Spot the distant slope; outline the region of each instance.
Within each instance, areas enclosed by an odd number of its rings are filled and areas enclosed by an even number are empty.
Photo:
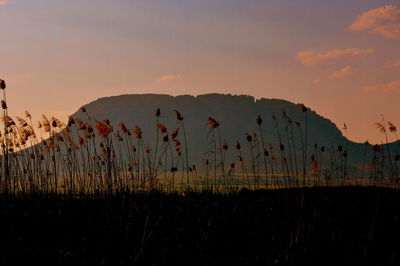
[[[209,156],[208,152],[212,149],[209,136],[208,117],[214,117],[220,124],[220,131],[222,142],[226,139],[230,148],[227,158],[227,162],[236,160],[237,152],[233,150],[235,141],[241,141],[244,152],[248,155],[249,146],[245,138],[246,133],[256,132],[259,136],[259,130],[256,124],[256,118],[259,114],[263,120],[262,126],[264,134],[265,146],[272,144],[273,148],[270,152],[277,157],[281,156],[279,150],[279,144],[282,143],[285,147],[286,156],[289,160],[289,153],[288,136],[292,152],[295,147],[298,161],[302,158],[301,146],[305,143],[306,127],[305,113],[301,109],[301,104],[295,104],[284,100],[272,99],[264,99],[256,100],[250,96],[239,95],[209,94],[195,96],[185,95],[173,97],[168,95],[148,94],[134,94],[101,98],[84,106],[91,117],[98,120],[109,119],[118,131],[118,123],[123,122],[130,128],[137,124],[142,128],[145,142],[150,145],[154,144],[156,133],[156,121],[155,112],[158,107],[161,111],[160,123],[164,124],[169,131],[178,127],[174,110],[181,112],[186,129],[191,163],[198,163]],[[329,120],[322,117],[312,110],[307,110],[307,165],[311,162],[310,158],[313,153],[318,154],[319,160],[326,164],[337,150],[338,145],[342,145],[344,150],[348,149],[348,165],[363,164],[364,152],[371,153],[371,146],[352,142],[346,139],[336,125]],[[72,116],[86,121],[86,115],[78,111]],[[287,122],[283,117],[283,112],[286,112],[287,116],[292,122],[292,126],[287,126]],[[323,146],[326,148],[324,153],[319,149]],[[182,141],[182,131],[178,137]],[[392,144],[391,149],[398,147]],[[300,127],[296,126],[296,122],[300,123]]]

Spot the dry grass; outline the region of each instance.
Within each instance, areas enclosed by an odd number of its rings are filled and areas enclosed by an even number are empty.
[[[3,99],[3,128],[1,134],[0,188],[3,193],[32,193],[91,194],[95,193],[106,194],[122,191],[184,191],[184,190],[225,192],[234,191],[244,188],[255,189],[275,189],[297,187],[351,185],[373,185],[399,187],[399,154],[393,155],[388,144],[378,146],[366,145],[363,162],[361,178],[348,176],[348,148],[341,145],[324,148],[314,144],[314,150],[308,148],[307,109],[303,104],[300,111],[304,113],[304,122],[292,121],[284,111],[282,118],[272,117],[279,143],[267,143],[271,138],[263,133],[263,117],[257,116],[254,127],[258,131],[237,137],[248,144],[242,147],[239,141],[234,144],[227,143],[223,136],[220,122],[209,116],[208,121],[212,146],[209,154],[205,156],[203,163],[191,161],[189,149],[187,143],[195,140],[187,139],[183,116],[179,111],[175,109],[176,123],[170,130],[162,123],[160,108],[155,111],[155,129],[157,133],[155,140],[145,140],[145,136],[140,126],[136,125],[130,128],[123,123],[115,124],[108,120],[96,121],[83,107],[80,111],[85,119],[71,118],[66,125],[55,117],[47,118],[44,114],[36,131],[31,116],[27,111],[24,118],[18,117],[14,119],[8,116],[5,94],[6,84],[2,81]],[[388,134],[393,134],[397,140],[397,129],[393,123],[384,121],[376,124],[388,141]],[[236,161],[226,162],[229,152],[236,155]],[[285,132],[280,131],[278,123],[285,123]],[[300,140],[300,143],[296,143],[296,131]]]

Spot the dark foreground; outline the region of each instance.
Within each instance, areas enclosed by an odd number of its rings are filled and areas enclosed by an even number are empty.
[[[351,187],[337,188],[319,188],[296,190],[243,192],[227,195],[218,195],[206,193],[181,196],[155,193],[144,195],[123,194],[106,199],[62,199],[58,197],[0,198],[0,265],[17,265],[21,263],[38,264],[50,263],[57,265],[264,265],[400,265],[400,192],[386,189]]]

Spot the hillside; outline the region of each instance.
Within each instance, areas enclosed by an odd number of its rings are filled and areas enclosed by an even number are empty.
[[[101,98],[83,106],[88,113],[76,112],[73,117],[87,120],[87,113],[92,118],[99,120],[109,119],[117,131],[119,122],[123,122],[130,128],[137,124],[142,128],[145,142],[153,147],[156,137],[156,118],[155,113],[158,107],[161,112],[160,123],[164,124],[169,131],[178,127],[174,110],[178,110],[182,114],[187,136],[190,162],[199,163],[209,157],[213,146],[209,135],[208,117],[213,117],[220,123],[219,129],[222,143],[225,139],[231,149],[226,158],[228,162],[237,160],[237,152],[233,151],[235,142],[240,140],[245,154],[249,155],[245,135],[254,132],[258,135],[261,144],[260,132],[255,119],[259,114],[263,120],[262,126],[265,146],[271,144],[273,148],[270,153],[278,156],[280,142],[285,146],[286,155],[289,159],[289,148],[298,158],[302,156],[302,148],[305,143],[307,130],[307,160],[310,161],[311,154],[316,154],[321,160],[326,159],[319,164],[327,164],[328,158],[334,156],[342,156],[336,153],[338,145],[342,146],[344,151],[348,149],[348,165],[352,166],[363,163],[365,150],[370,156],[372,152],[372,146],[352,142],[346,139],[338,128],[330,120],[320,116],[315,111],[308,109],[305,115],[301,108],[302,104],[295,104],[284,100],[263,98],[258,100],[250,96],[238,95],[209,94],[194,96],[187,95],[175,96],[152,94],[134,94]],[[183,139],[182,132],[178,137],[182,143]],[[293,121],[289,127],[287,120]],[[391,145],[393,152],[397,146]],[[286,112],[286,120],[282,112]],[[320,148],[324,146],[324,153]]]

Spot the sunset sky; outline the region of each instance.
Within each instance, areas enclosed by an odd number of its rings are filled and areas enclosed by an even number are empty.
[[[368,0],[183,0],[14,0],[0,2],[0,77],[8,82],[7,96],[11,114],[22,116],[27,109],[37,118],[42,114],[64,118],[83,105],[100,97],[134,93],[191,94],[195,95],[214,92],[251,95],[257,98],[278,98],[304,104],[337,124],[339,128],[346,122],[350,139],[359,142],[379,142],[384,139],[373,123],[381,120],[381,115],[400,126],[400,1]]]

